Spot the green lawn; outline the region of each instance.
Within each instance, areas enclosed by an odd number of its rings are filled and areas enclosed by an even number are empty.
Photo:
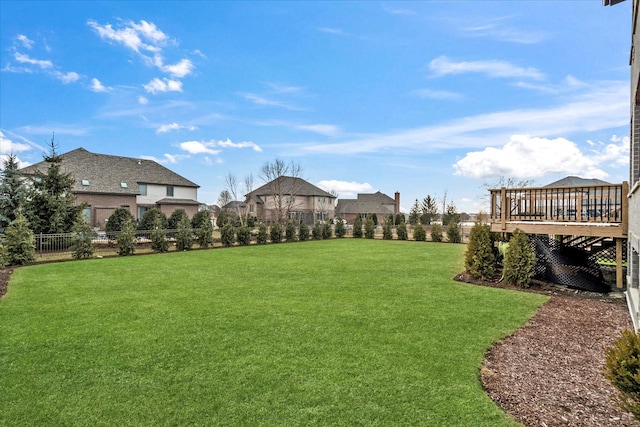
[[[483,356],[491,344],[523,324],[545,300],[543,296],[456,283],[451,278],[462,269],[463,245],[347,239],[48,264],[16,269],[7,293],[0,303],[0,425],[48,426],[319,425],[392,425],[467,426],[515,424],[483,392],[478,376]]]

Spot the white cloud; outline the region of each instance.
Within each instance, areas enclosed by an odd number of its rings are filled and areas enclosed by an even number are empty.
[[[33,41],[29,39],[26,35],[20,34],[15,38],[22,44],[23,47],[27,49],[31,49],[33,47],[34,43]]]
[[[74,72],[69,72],[65,73],[56,71],[54,74],[57,78],[65,84],[72,83],[77,81],[80,79],[80,75],[78,73]]]
[[[256,144],[250,141],[244,142],[234,143],[228,139],[225,141],[219,141],[217,142],[217,146],[225,148],[250,148],[257,152],[262,152],[262,148],[260,147]]]
[[[541,42],[547,38],[545,34],[539,31],[530,31],[520,28],[516,28],[512,26],[507,22],[510,18],[506,17],[489,18],[485,17],[474,17],[475,21],[466,20],[454,22],[454,25],[463,36],[470,37],[483,37],[505,42],[524,44],[533,44]]]
[[[466,61],[454,62],[445,56],[441,56],[430,61],[429,67],[434,73],[434,75],[439,76],[468,73],[480,73],[485,74],[490,77],[507,78],[528,78],[536,80],[541,80],[545,77],[541,72],[534,68],[522,68],[505,61],[492,60],[478,61]]]
[[[139,104],[144,105],[148,104],[148,102],[149,102],[147,98],[143,96],[138,96],[138,98],[137,99]]]
[[[91,81],[91,90],[95,92],[108,92],[112,89],[111,88],[104,86],[97,78],[93,78]]]
[[[53,62],[49,60],[39,60],[30,58],[28,55],[17,52],[14,52],[14,58],[19,62],[28,64],[35,65],[43,69],[53,68]]]
[[[324,32],[329,34],[340,35],[344,36],[349,34],[343,30],[338,28],[326,27],[321,27],[320,26],[319,31]]]
[[[368,183],[360,183],[353,181],[327,180],[323,180],[317,183],[318,187],[328,192],[334,191],[341,197],[355,197],[357,193],[367,193],[373,191],[373,187]]]
[[[464,97],[461,94],[454,92],[440,90],[426,89],[419,89],[415,91],[414,90],[413,94],[421,98],[441,100],[452,100],[461,99]]]
[[[312,125],[300,125],[296,126],[296,129],[306,131],[328,136],[333,136],[339,133],[340,129],[336,125],[322,124],[314,124]]]
[[[212,147],[216,146],[215,142],[208,142],[190,141],[180,143],[180,148],[185,151],[189,152],[191,154],[210,154],[215,155],[219,154],[220,150],[216,150]]]
[[[575,143],[564,138],[549,139],[524,135],[513,135],[505,145],[497,148],[489,147],[483,150],[469,153],[454,165],[455,174],[469,177],[482,179],[503,176],[518,178],[536,178],[552,173],[557,173],[571,175],[579,175],[586,178],[605,178],[609,175],[601,168],[604,163],[617,162],[629,153],[623,147],[628,144],[628,140],[621,139],[615,143],[604,145],[599,149],[584,153]]]
[[[165,125],[161,125],[156,131],[157,134],[165,133],[176,130],[185,129],[192,131],[198,129],[194,126],[184,126],[174,122],[174,123],[169,124]]]
[[[15,142],[10,139],[5,135],[3,131],[0,131],[0,154],[4,155],[12,153],[15,153],[27,151],[31,149],[31,146],[27,144]]]
[[[290,110],[294,110],[298,111],[301,109],[293,105],[285,102],[270,99],[251,93],[242,93],[241,96],[257,105],[266,106],[273,106],[282,108]]]
[[[174,77],[181,78],[191,73],[194,67],[193,63],[187,59],[181,59],[178,63],[171,65],[164,65],[162,57],[158,56],[154,56],[154,64],[160,69],[165,72],[170,74]]]
[[[165,78],[161,81],[159,78],[155,78],[147,84],[143,85],[144,89],[148,92],[154,94],[161,92],[169,92],[173,91],[182,92],[182,82]]]

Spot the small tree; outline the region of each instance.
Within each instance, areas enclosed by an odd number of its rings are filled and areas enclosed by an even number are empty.
[[[406,223],[406,219],[405,214],[401,213],[397,213],[395,216],[394,221],[395,221],[395,225]]]
[[[471,229],[468,243],[465,254],[465,269],[474,279],[489,280],[493,277],[495,267],[495,258],[492,245],[491,233],[489,225],[484,225],[478,222]]]
[[[624,330],[621,337],[614,341],[611,347],[605,349],[605,364],[604,375],[614,386],[618,390],[618,394],[615,400],[620,408],[633,414],[636,420],[640,420],[640,336],[636,333],[629,330]]]
[[[335,224],[335,236],[338,238],[343,238],[346,234],[346,226],[345,228],[344,220],[340,217],[338,217]]]
[[[123,256],[130,256],[135,254],[136,245],[135,228],[133,221],[126,219],[122,225],[121,231],[117,237],[118,255]]]
[[[268,237],[267,228],[265,224],[264,223],[260,223],[257,235],[257,244],[262,245],[268,244],[267,243]]]
[[[185,220],[189,221],[188,216],[185,210],[181,208],[174,210],[171,215],[168,219],[167,224],[167,228],[171,230],[178,229],[180,221]],[[189,226],[190,229],[190,223]]]
[[[392,240],[393,238],[393,216],[391,215],[385,219],[383,226],[383,239],[386,240]]]
[[[459,223],[454,221],[451,221],[447,226],[446,230],[447,238],[449,243],[461,243],[462,239],[461,231]]]
[[[191,221],[191,224],[194,229],[196,229],[196,241],[199,247],[205,249],[213,245],[213,226],[211,220],[209,211],[202,210],[195,214]]]
[[[432,224],[431,229],[431,234],[430,232],[431,240],[434,242],[442,242],[443,238],[443,233],[442,226],[439,224]]]
[[[426,241],[426,232],[424,227],[421,223],[417,223],[414,227],[413,232],[413,236],[416,241]]]
[[[185,212],[185,216],[181,217],[177,225],[176,244],[176,251],[184,251],[191,250],[193,245],[193,232],[191,227],[191,223]]]
[[[160,228],[167,228],[167,219],[165,214],[157,208],[152,208],[146,210],[143,215],[138,224],[137,230],[154,230],[156,226],[156,219],[159,220]]]
[[[16,218],[6,229],[6,236],[5,241],[7,260],[8,265],[23,265],[35,260],[35,239],[34,234],[29,227],[29,223],[20,212]]]
[[[322,240],[323,236],[322,229],[323,231],[323,227],[322,223],[318,222],[314,225],[314,226],[312,230],[312,236],[314,240]]]
[[[271,226],[270,231],[270,237],[271,243],[280,243],[282,239],[282,229],[279,223],[276,222]]]
[[[460,223],[460,216],[454,203],[450,203],[446,206],[446,210],[442,216],[442,222],[443,226],[447,226],[453,222],[457,224]]]
[[[506,249],[503,264],[503,275],[507,283],[510,283],[522,288],[528,287],[534,272],[534,268],[536,263],[536,256],[526,234],[517,228],[513,234]]]
[[[248,226],[244,225],[240,225],[242,226],[237,227],[236,231],[238,243],[242,246],[246,246],[250,245],[251,241],[251,231]]]
[[[230,247],[234,245],[235,241],[235,229],[231,221],[227,221],[223,226],[220,231],[221,235],[221,240],[222,244],[226,247]]]
[[[374,239],[375,235],[375,224],[373,218],[369,215],[365,221],[364,227],[365,229],[364,234],[365,232],[365,238],[370,239]]]
[[[288,220],[285,232],[285,236],[286,242],[290,242],[288,243],[295,242],[297,239],[296,232],[296,228],[295,224],[293,220]]]
[[[166,231],[163,227],[163,222],[161,217],[157,216],[152,226],[153,227],[150,238],[151,238],[151,249],[155,252],[163,253],[168,251],[169,246],[169,242],[166,233]]]
[[[361,215],[357,214],[354,221],[353,228],[353,237],[356,238],[363,238],[362,221]]]
[[[299,227],[299,240],[302,241],[308,241],[309,239],[310,231],[308,225],[305,223],[301,223]]]
[[[322,234],[322,238],[325,239],[331,239],[332,237],[332,231],[330,222],[328,220],[323,223]]]
[[[122,231],[125,223],[130,222],[133,224],[135,220],[128,208],[120,207],[115,209],[113,213],[109,217],[106,222],[105,230],[110,239],[116,237],[116,232]]]
[[[72,257],[77,260],[79,259],[92,257],[94,253],[94,246],[92,241],[93,231],[89,224],[83,221],[82,221],[75,224],[73,231],[74,233],[72,239]]]
[[[432,196],[428,195],[422,200],[421,207],[421,214],[420,221],[422,224],[429,225],[438,218],[438,205],[435,197],[430,197]]]
[[[16,219],[19,212],[24,206],[27,195],[27,189],[23,179],[19,170],[19,165],[17,157],[12,153],[2,160],[2,169],[0,173],[0,229],[6,228],[10,223]]]
[[[418,224],[420,221],[420,208],[418,202],[418,200],[416,199],[413,206],[411,207],[409,215],[409,224],[414,225]]]
[[[407,227],[406,223],[402,222],[397,226],[396,231],[399,240],[408,240],[408,234]]]

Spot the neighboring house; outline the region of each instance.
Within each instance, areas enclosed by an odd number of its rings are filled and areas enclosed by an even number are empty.
[[[384,219],[390,215],[397,215],[400,211],[400,192],[395,192],[395,199],[388,196],[379,191],[372,194],[358,194],[356,199],[339,199],[336,209],[336,215],[347,221],[347,223],[352,224],[358,214],[375,214],[380,224]]]
[[[73,192],[78,204],[87,203],[87,207],[84,211],[85,216],[93,227],[104,228],[106,221],[117,207],[127,207],[134,217],[139,220],[147,209],[158,208],[168,216],[175,210],[181,208],[191,217],[198,211],[200,204],[197,200],[198,185],[181,176],[152,160],[91,153],[83,148],[79,148],[62,155],[62,172],[71,174],[74,180]],[[41,162],[21,169],[27,175],[33,175],[36,170],[46,173],[46,162]]]
[[[640,0],[633,0],[632,9],[631,48],[630,63],[631,67],[630,96],[631,105],[630,146],[630,174],[628,200],[628,228],[627,273],[626,281],[627,287],[626,296],[634,326],[637,332],[640,318],[640,91],[638,86],[640,82],[640,60],[637,54],[636,48],[640,48],[640,27],[638,23]],[[604,6],[611,6],[621,2],[623,0],[603,0]]]
[[[281,176],[245,195],[245,202],[249,215],[257,217],[271,223],[292,219],[297,222],[302,222],[311,225],[318,221],[325,221],[334,217],[335,207],[335,196],[315,186],[301,178],[285,176]]]

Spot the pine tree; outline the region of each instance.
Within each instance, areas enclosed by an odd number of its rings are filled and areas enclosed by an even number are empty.
[[[6,247],[7,263],[10,265],[23,265],[35,260],[35,239],[34,234],[30,228],[28,222],[24,216],[19,213],[16,219],[7,227],[5,243]]]
[[[420,221],[423,225],[430,225],[432,221],[438,218],[438,205],[435,199],[428,194],[422,201],[421,210],[422,213]]]
[[[19,165],[17,157],[12,153],[2,160],[2,169],[0,173],[0,229],[6,228],[10,223],[16,219],[18,214],[23,207],[25,203],[27,195],[27,190],[20,172],[19,171]]]
[[[357,214],[354,221],[353,230],[353,237],[356,238],[363,238],[362,221],[361,215]]]
[[[151,242],[151,248],[154,252],[158,252],[163,253],[168,251],[169,246],[169,242],[167,237],[165,228],[163,226],[163,222],[161,216],[156,216],[152,225],[153,229],[150,236]]]
[[[504,280],[508,283],[514,284],[519,287],[525,288],[529,286],[530,281],[533,276],[536,259],[535,253],[530,243],[526,234],[517,228],[513,234],[506,249],[503,262],[504,268]]]
[[[207,248],[213,244],[213,226],[211,222],[210,215],[208,211],[199,211],[192,219],[192,227],[197,228],[196,235],[196,240],[200,248]],[[194,218],[198,220],[197,222],[194,222]]]
[[[25,212],[31,228],[35,234],[43,233],[47,234],[71,232],[75,223],[79,221],[83,206],[75,206],[76,197],[72,192],[74,183],[74,179],[71,174],[63,172],[62,167],[63,156],[57,153],[57,144],[52,136],[49,153],[43,157],[47,168],[46,172],[36,171]]]
[[[373,219],[371,216],[367,216],[364,226],[365,230],[364,232],[365,234],[365,238],[370,239],[374,239],[375,235],[375,224]]]
[[[419,204],[417,198],[410,210],[409,217],[409,223],[410,225],[414,225],[420,223],[421,217]]]
[[[191,223],[185,212],[185,215],[180,220],[177,225],[176,244],[176,251],[186,251],[192,249],[193,241],[193,233],[191,227]]]
[[[83,221],[74,224],[74,234],[72,238],[72,257],[75,259],[89,258],[93,256],[95,250],[92,239],[93,235],[93,231],[89,224]]]
[[[136,247],[135,227],[133,221],[127,218],[122,225],[122,228],[117,237],[118,255],[123,256],[127,256],[134,255]]]
[[[344,221],[341,217],[338,217],[335,224],[335,236],[338,238],[343,238],[346,234],[346,229]]]
[[[495,258],[492,245],[490,226],[477,223],[471,229],[468,243],[465,254],[465,269],[474,279],[488,280],[492,278],[495,270]]]

